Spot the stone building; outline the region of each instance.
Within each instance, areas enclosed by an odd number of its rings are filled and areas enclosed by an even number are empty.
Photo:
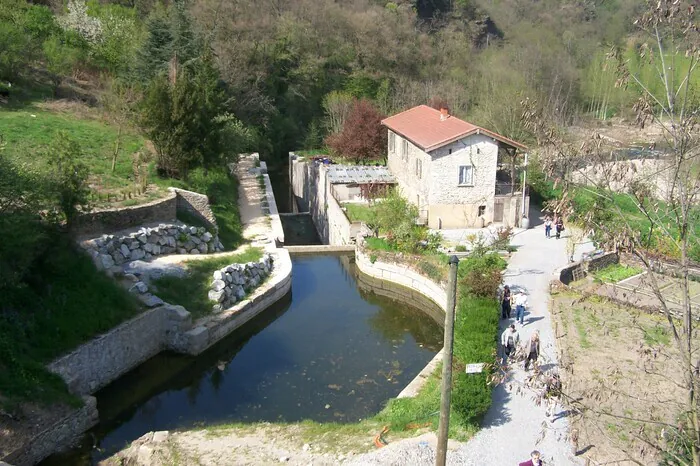
[[[521,156],[528,149],[524,145],[450,115],[446,109],[437,110],[425,105],[421,105],[385,119],[381,122],[388,130],[388,169],[396,177],[401,194],[418,207],[421,219],[432,229],[446,229],[480,227],[495,223],[518,227],[523,212],[529,207],[529,196],[524,196],[517,181],[525,169]]]

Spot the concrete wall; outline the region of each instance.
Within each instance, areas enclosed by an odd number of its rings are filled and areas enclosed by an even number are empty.
[[[261,162],[261,167],[264,171],[263,175],[266,199],[268,204],[268,212],[271,222],[272,236],[277,246],[279,247],[283,246],[285,241],[284,232],[280,218],[277,204],[274,195],[273,190],[269,176],[266,172],[267,170],[265,162]]]
[[[613,264],[619,263],[619,257],[617,253],[613,252],[609,252],[585,260],[574,262],[560,269],[558,273],[560,281],[566,285],[574,281],[574,273],[584,276],[590,273],[601,269]]]
[[[207,225],[208,228],[214,231],[218,231],[215,217],[210,207],[208,198],[206,195],[178,188],[169,188],[169,190],[177,195],[176,202],[176,208],[178,213],[185,212],[198,218]]]
[[[71,392],[80,395],[92,394],[143,362],[170,346],[170,339],[177,333],[190,328],[191,322],[189,315],[181,306],[164,305],[146,312],[124,323],[80,346],[73,351],[57,359],[48,365],[49,370],[63,378]]]
[[[328,182],[326,166],[302,159],[290,156],[291,169],[290,169],[293,194],[301,210],[308,208],[320,239],[323,244],[336,245],[352,244],[361,227],[360,223],[351,223],[333,195],[334,187],[339,185],[332,185]]]
[[[98,423],[98,414],[95,397],[83,397],[84,406],[78,409],[44,429],[30,440],[7,455],[4,460],[16,466],[33,466],[51,454],[77,441],[83,433]]]
[[[171,191],[165,198],[141,205],[114,209],[97,210],[79,215],[73,228],[74,233],[79,236],[86,235],[97,235],[107,232],[111,232],[152,223],[176,220],[177,198],[175,193]]]

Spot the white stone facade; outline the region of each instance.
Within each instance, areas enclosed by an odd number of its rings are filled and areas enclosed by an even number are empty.
[[[388,168],[397,179],[402,195],[418,206],[422,218],[427,219],[429,228],[453,228],[480,227],[493,222],[496,177],[499,143],[487,136],[479,134],[472,135],[439,148],[427,153],[400,135],[389,130]],[[460,167],[470,167],[462,169],[472,174],[467,180],[460,180]]]

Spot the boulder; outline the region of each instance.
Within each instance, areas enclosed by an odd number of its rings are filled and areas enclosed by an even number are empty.
[[[146,254],[144,250],[140,249],[136,249],[131,252],[131,259],[134,260],[139,260],[145,258]]]
[[[201,241],[207,242],[207,243],[211,241],[213,237],[213,235],[207,231],[206,233],[205,231],[201,238],[203,240]]]
[[[225,274],[222,270],[218,270],[214,272],[213,275],[214,280],[224,280],[225,278]]]
[[[125,244],[122,244],[120,247],[120,251],[122,255],[126,258],[129,258],[131,254],[130,251],[129,247]]]
[[[189,233],[193,235],[196,235],[198,231],[197,228],[198,227],[192,226],[190,227],[189,228]]]
[[[138,235],[136,239],[143,244],[146,244],[148,240],[147,236],[146,235],[142,233],[143,234]]]
[[[208,293],[208,297],[210,301],[218,302],[222,302],[224,298],[225,294],[223,290],[219,291],[210,290]]]
[[[219,291],[223,290],[226,286],[226,282],[222,280],[216,280],[212,283],[211,288],[211,289],[218,292]]]
[[[148,291],[148,287],[144,282],[140,281],[139,281],[132,285],[129,289],[129,291],[133,293],[138,293],[142,294],[147,292]]]
[[[208,252],[208,248],[207,244],[202,242],[197,247],[197,248],[202,254],[206,254]]]
[[[199,245],[202,241],[196,236],[191,236],[190,239],[195,245]]]

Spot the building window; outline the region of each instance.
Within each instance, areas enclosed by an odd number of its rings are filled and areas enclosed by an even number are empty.
[[[448,154],[452,154],[452,149],[450,149],[452,148],[448,149]]]
[[[404,139],[402,141],[402,156],[404,160],[407,160],[408,156],[408,141]]]
[[[415,174],[418,179],[422,178],[422,160],[420,159],[416,159],[415,172]]]
[[[473,186],[473,166],[469,165],[464,165],[459,167],[459,185],[469,186]]]
[[[484,216],[486,211],[486,206],[484,205],[482,205],[478,207],[478,216]]]
[[[389,134],[389,151],[390,153],[394,153],[395,151],[395,133],[391,132]]]

